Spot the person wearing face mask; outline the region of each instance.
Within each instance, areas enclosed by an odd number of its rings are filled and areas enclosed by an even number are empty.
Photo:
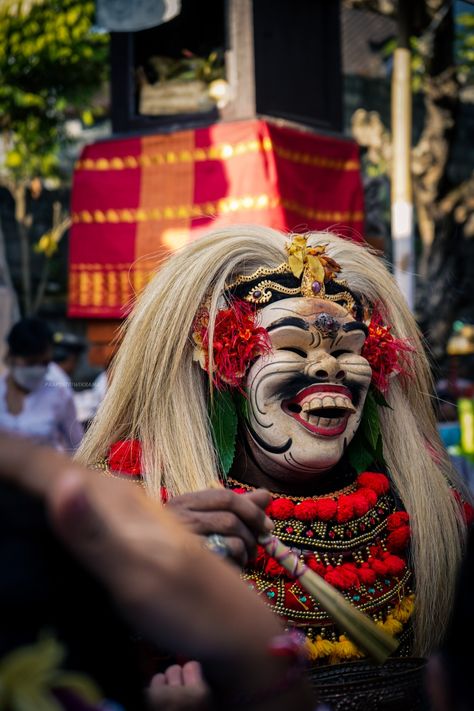
[[[24,318],[13,326],[7,338],[8,349],[6,360],[8,371],[0,378],[0,429],[28,436],[39,442],[67,451],[75,451],[82,438],[83,430],[77,419],[72,392],[62,383],[57,381],[51,372],[52,350],[52,335],[46,323],[36,318]]]

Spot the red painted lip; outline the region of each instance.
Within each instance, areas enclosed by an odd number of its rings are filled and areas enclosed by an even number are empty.
[[[347,387],[330,383],[314,385],[299,392],[295,398],[282,402],[282,408],[286,414],[290,416],[294,419],[306,429],[313,434],[325,437],[335,437],[340,435],[345,431],[349,417],[353,413],[349,412],[345,415],[341,423],[336,426],[317,426],[310,423],[300,417],[299,413],[295,413],[288,409],[288,404],[299,404],[302,400],[315,393],[322,392],[329,394],[336,394],[343,395],[352,401],[352,394]]]

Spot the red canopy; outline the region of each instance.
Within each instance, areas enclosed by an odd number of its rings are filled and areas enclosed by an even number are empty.
[[[363,216],[363,194],[357,145],[350,141],[326,137],[260,120],[236,123],[220,123],[207,128],[100,142],[85,148],[75,170],[72,199],[72,224],[70,242],[70,274],[69,315],[78,317],[117,318],[125,315],[133,298],[154,272],[158,260],[163,254],[184,244],[211,228],[233,223],[257,223],[289,231],[329,230],[360,241]]]

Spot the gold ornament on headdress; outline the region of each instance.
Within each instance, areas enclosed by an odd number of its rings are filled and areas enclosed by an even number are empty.
[[[314,247],[309,247],[305,236],[301,235],[294,235],[292,241],[286,244],[286,250],[288,254],[288,265],[291,271],[296,278],[302,277],[301,288],[301,295],[322,298],[321,291],[324,295],[324,284],[329,281],[334,279],[335,275],[341,271],[341,268],[334,259],[325,254],[326,245],[321,245]]]
[[[295,234],[285,246],[289,259],[276,267],[260,267],[250,275],[239,275],[231,284],[227,285],[227,290],[232,291],[239,287],[238,291],[242,293],[241,298],[256,305],[264,305],[270,302],[274,294],[282,294],[286,296],[303,296],[329,300],[342,303],[349,312],[353,308],[355,302],[353,297],[347,289],[347,285],[345,281],[334,279],[341,269],[337,262],[326,254],[326,245],[319,245],[314,247],[308,246],[306,236]],[[327,294],[326,289],[327,282],[332,282],[342,288],[336,293]],[[241,289],[244,284],[249,284],[248,291]],[[295,284],[296,279],[300,284]]]

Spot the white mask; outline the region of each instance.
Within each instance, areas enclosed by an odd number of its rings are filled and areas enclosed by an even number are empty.
[[[303,480],[329,470],[337,464],[359,426],[365,399],[371,380],[371,368],[366,359],[360,355],[365,338],[364,326],[355,321],[342,307],[329,301],[310,298],[291,298],[278,301],[260,310],[261,325],[268,329],[272,343],[271,354],[257,358],[247,374],[247,389],[249,404],[248,440],[253,453],[262,469],[280,477],[296,476]]]
[[[48,366],[44,365],[33,365],[29,366],[13,366],[11,369],[11,374],[14,381],[17,385],[27,391],[33,391],[42,385],[45,379]]]

